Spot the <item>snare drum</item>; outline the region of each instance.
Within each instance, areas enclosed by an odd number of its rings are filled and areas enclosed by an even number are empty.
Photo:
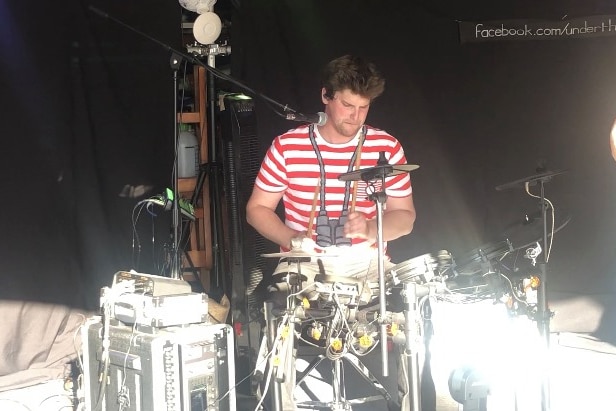
[[[447,269],[451,261],[451,255],[446,250],[440,250],[436,256],[430,253],[419,256],[402,262],[397,264],[393,267],[386,271],[385,275],[387,288],[391,288],[401,283],[407,283],[411,282],[420,283],[424,283],[432,281],[434,277],[441,275],[442,271]]]

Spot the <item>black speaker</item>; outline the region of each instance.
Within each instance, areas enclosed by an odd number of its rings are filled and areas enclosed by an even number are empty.
[[[253,187],[264,154],[257,136],[257,122],[252,98],[241,94],[223,94],[219,100],[219,121],[225,183],[224,208],[225,244],[228,250],[226,254],[228,271],[227,275],[231,280],[231,310],[233,321],[245,325],[254,323],[261,319],[262,298],[258,294],[259,286],[262,280],[265,261],[261,254],[266,253],[266,240],[247,224],[245,209]],[[258,343],[246,327],[243,338],[238,336],[239,354],[252,356],[250,352],[244,352],[244,347],[251,351],[258,350]]]

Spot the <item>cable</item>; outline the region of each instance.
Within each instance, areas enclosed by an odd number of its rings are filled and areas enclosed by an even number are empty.
[[[130,407],[130,397],[128,388],[126,386],[127,367],[128,357],[129,357],[131,348],[135,338],[137,337],[136,333],[137,321],[135,321],[132,328],[131,335],[129,339],[128,347],[124,357],[123,366],[123,374],[122,383],[118,395],[119,411],[122,411],[126,406]],[[143,294],[145,295],[145,290]]]
[[[81,374],[83,374],[84,370],[83,361],[82,363],[81,353],[76,341],[77,337],[81,331],[87,320],[87,319],[84,314],[78,313],[77,314],[84,318],[82,322],[77,328],[73,334],[73,347],[77,356],[77,360]]]
[[[545,258],[545,264],[549,261],[553,240],[555,227],[555,211],[552,202],[548,198],[544,197],[544,201],[548,204],[551,210],[551,225],[550,236],[549,234],[550,240],[546,251]],[[530,193],[529,186],[529,182],[525,182],[525,190],[528,195],[537,199],[541,199],[541,197]],[[543,211],[544,204],[541,204],[542,210]],[[542,217],[544,214],[542,211]]]
[[[105,303],[103,308],[104,314],[102,349],[101,359],[103,363],[103,368],[99,378],[99,393],[94,410],[95,411],[102,409],[103,400],[105,395],[105,387],[106,385],[110,362],[109,346],[110,346],[109,338],[110,318],[110,303]]]
[[[104,287],[102,292],[101,303],[103,313],[102,344],[101,360],[103,364],[103,368],[99,375],[99,392],[97,402],[93,411],[97,411],[102,408],[103,400],[105,396],[105,385],[106,387],[110,363],[110,336],[111,306],[115,299],[125,293],[135,292],[134,281],[130,281],[123,281],[114,285],[112,288]]]
[[[68,398],[72,404],[73,402],[74,404],[75,397],[67,394],[55,394],[47,397],[40,401],[39,406],[38,404],[37,410],[43,409],[42,408],[43,404],[48,401],[55,398]],[[67,409],[71,410],[73,409],[73,405],[60,405],[60,409],[59,407],[58,410],[62,410]]]
[[[131,220],[132,218],[132,263],[134,268],[138,269],[140,260],[141,250],[141,244],[138,231],[137,230],[136,225],[140,215],[147,201],[143,200],[133,206]],[[138,210],[137,215],[135,215],[136,210]],[[135,247],[137,247],[137,251],[135,251]]]
[[[167,207],[165,202],[171,200],[165,199],[163,195],[156,195],[140,201],[133,206],[132,217],[132,247],[133,251],[132,262],[134,268],[138,269],[140,261],[141,247],[141,242],[137,228],[137,224],[142,212],[145,209],[152,218],[150,225],[151,231],[152,249],[156,251],[156,239],[155,222],[154,218],[158,216],[153,210],[154,205],[163,207]],[[190,240],[187,236],[182,243],[178,243],[178,250],[169,250],[165,248],[161,249],[162,255],[157,256],[157,252],[152,252],[153,264],[159,274],[163,274],[167,272],[167,265],[171,259],[167,257],[169,253],[178,252],[185,249]]]
[[[283,335],[282,331],[285,326],[287,321],[289,321],[289,315],[284,313],[282,320],[278,326],[276,336],[272,344],[271,350],[264,358],[266,359],[271,356],[278,352],[282,345]],[[273,375],[273,371],[274,367],[270,366],[268,369],[268,373],[266,378],[262,396],[255,408],[255,411],[258,411],[260,408],[268,391],[271,380]]]
[[[26,410],[29,411],[33,411],[33,410],[23,403],[19,401],[11,399],[5,398],[0,398],[0,402],[9,402],[15,404],[22,407]]]
[[[263,388],[263,392],[259,401],[255,407],[255,411],[259,411],[268,391],[270,382],[271,382],[272,377],[273,373],[273,367],[270,366],[268,369],[268,373],[266,378],[265,380],[265,384]]]

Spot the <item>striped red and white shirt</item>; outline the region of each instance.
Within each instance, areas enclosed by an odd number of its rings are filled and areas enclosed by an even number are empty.
[[[318,133],[318,128],[314,127],[315,140],[319,149],[325,169],[325,198],[321,198],[320,191],[317,187],[320,179],[321,172],[317,156],[309,137],[309,126],[306,125],[289,131],[275,138],[263,161],[255,182],[256,186],[267,192],[284,192],[283,201],[285,212],[285,224],[296,231],[307,231],[316,191],[318,197],[315,216],[324,202],[329,220],[339,218],[342,212],[347,182],[337,179],[340,175],[348,172],[350,163],[361,136],[361,131],[349,142],[342,144],[330,144]],[[381,152],[385,153],[389,165],[406,164],[406,157],[399,141],[384,131],[366,125],[366,134],[361,153],[360,169],[368,168],[376,166]],[[371,184],[358,180],[357,195],[355,201],[355,211],[363,213],[368,220],[376,217],[376,205],[369,197],[370,192],[381,191],[381,180],[374,182],[374,187],[367,187]],[[387,196],[396,197],[407,197],[413,192],[408,172],[385,178]],[[362,239],[353,239],[353,245],[366,241]],[[350,193],[354,182],[350,181]],[[349,197],[349,207],[353,198]]]

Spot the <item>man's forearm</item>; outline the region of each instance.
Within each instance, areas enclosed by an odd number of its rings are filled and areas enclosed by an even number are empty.
[[[384,213],[383,220],[383,235],[384,241],[391,241],[408,234],[412,231],[415,219],[415,212],[407,210],[393,210],[388,212]],[[369,239],[376,242],[377,232],[377,221],[376,218],[368,222],[369,228]]]
[[[291,239],[299,234],[298,232],[290,228],[284,224],[275,212],[268,208],[260,206],[252,209],[247,213],[247,221],[259,234],[282,247],[288,248],[290,247]]]

